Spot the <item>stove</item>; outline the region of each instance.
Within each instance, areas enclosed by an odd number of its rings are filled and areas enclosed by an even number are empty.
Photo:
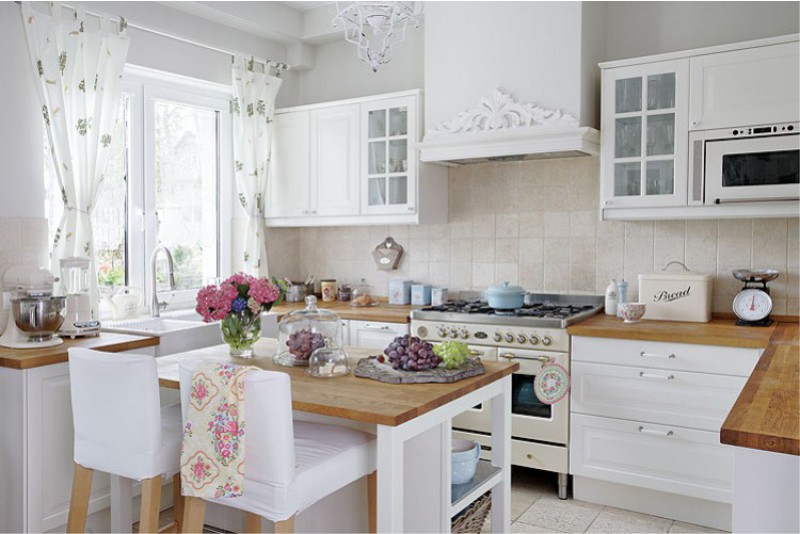
[[[558,472],[559,498],[567,497],[569,407],[568,397],[552,405],[542,404],[533,393],[532,381],[545,364],[552,362],[570,370],[570,342],[566,327],[602,311],[603,297],[578,295],[526,294],[524,307],[511,310],[500,310],[489,307],[477,292],[462,292],[460,300],[411,311],[411,334],[432,342],[455,340],[467,343],[472,351],[483,359],[512,361],[520,364],[520,370],[512,375],[511,423],[512,427],[512,464]],[[486,450],[481,455],[490,455],[491,405],[484,402],[453,419],[454,436],[478,441]]]

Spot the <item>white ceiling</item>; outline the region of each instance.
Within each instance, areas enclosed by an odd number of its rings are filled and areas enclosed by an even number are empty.
[[[334,2],[324,1],[307,1],[288,0],[279,2],[295,9],[299,11],[304,11],[322,6]]]

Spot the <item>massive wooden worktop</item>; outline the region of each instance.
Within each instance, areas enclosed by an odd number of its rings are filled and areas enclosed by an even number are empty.
[[[765,349],[764,352],[721,428],[720,440],[726,444],[800,456],[800,330],[798,323],[777,323],[767,328],[735,326],[735,320],[715,318],[710,323],[696,323],[657,321],[643,321],[637,324],[626,324],[615,317],[600,315],[581,322],[568,328],[569,333],[574,336],[626,339]]]
[[[337,301],[329,302],[325,302],[318,298],[317,303],[319,308],[323,308],[328,309],[336,313],[343,319],[349,320],[372,321],[399,323],[408,323],[410,319],[409,315],[411,310],[419,308],[421,306],[395,305],[391,305],[381,300],[377,306],[359,307],[350,306],[350,302],[341,302]],[[277,312],[281,316],[291,311],[305,308],[305,304],[302,301],[297,303],[284,303],[279,306],[273,307],[271,311]]]
[[[68,349],[72,347],[80,347],[112,352],[119,352],[157,345],[160,340],[156,337],[147,337],[115,333],[101,332],[100,336],[71,339],[65,339],[63,344],[57,346],[37,349],[14,349],[0,347],[0,367],[12,368],[21,370],[64,362],[68,361]]]

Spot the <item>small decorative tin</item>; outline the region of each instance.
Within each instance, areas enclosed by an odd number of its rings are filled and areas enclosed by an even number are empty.
[[[337,287],[335,279],[329,279],[325,280],[321,280],[321,286],[322,300],[325,302],[331,302],[336,300],[337,292]]]
[[[338,289],[338,300],[341,302],[346,302],[350,301],[351,295],[351,288],[349,284],[341,284]]]
[[[411,294],[412,280],[395,279],[389,281],[389,290],[388,303],[394,305],[407,305],[411,304]]]
[[[433,287],[431,290],[431,304],[434,306],[438,306],[444,304],[448,299],[448,289],[441,287]]]
[[[419,285],[411,285],[411,305],[431,305],[431,286],[429,285],[417,284]]]

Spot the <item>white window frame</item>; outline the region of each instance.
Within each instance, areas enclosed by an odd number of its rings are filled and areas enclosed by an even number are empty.
[[[217,262],[219,277],[230,276],[232,203],[235,186],[233,168],[232,129],[230,109],[232,87],[127,64],[124,71],[122,92],[130,95],[130,137],[128,151],[128,284],[144,288],[146,305],[152,301],[152,275],[150,265],[151,254],[157,245],[156,236],[155,189],[148,184],[155,184],[154,133],[153,100],[164,99],[218,111],[218,174],[217,195],[218,231]],[[159,287],[157,299],[168,303],[167,310],[194,308],[197,290],[172,291]],[[145,161],[145,154],[151,155]]]

